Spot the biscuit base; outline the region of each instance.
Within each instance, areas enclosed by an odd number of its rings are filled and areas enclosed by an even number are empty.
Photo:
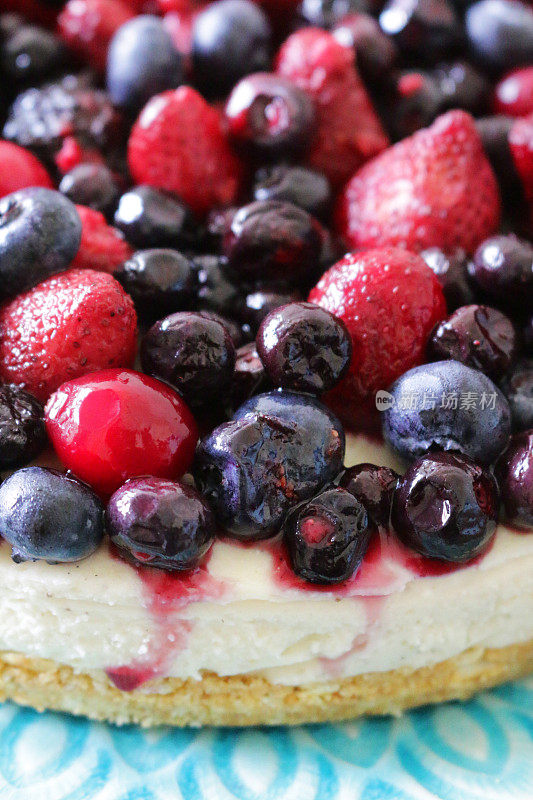
[[[208,673],[200,680],[169,678],[156,679],[139,689],[129,692],[119,691],[102,672],[82,673],[50,660],[30,658],[18,653],[0,652],[0,700],[8,699],[40,710],[58,710],[118,724],[137,723],[145,727],[161,725],[188,726],[214,725],[229,726],[296,724],[348,720],[364,715],[400,715],[403,711],[420,705],[470,697],[478,691],[533,672],[533,639],[525,643],[494,649],[473,648],[438,664],[414,670],[405,668],[379,673],[369,673],[350,678],[311,685],[289,686],[274,684],[257,675],[220,676]]]

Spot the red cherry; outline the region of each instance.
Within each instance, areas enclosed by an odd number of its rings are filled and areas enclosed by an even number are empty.
[[[110,495],[129,478],[142,475],[150,475],[166,478],[178,478],[189,468],[193,457],[198,437],[196,423],[188,407],[174,390],[157,380],[130,370],[109,369],[66,382],[50,397],[46,407],[46,424],[49,437],[63,464],[102,495]]]

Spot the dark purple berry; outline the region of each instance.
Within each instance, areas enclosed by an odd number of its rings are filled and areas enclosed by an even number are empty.
[[[494,298],[496,305],[520,310],[531,308],[533,301],[533,245],[512,235],[499,235],[488,239],[479,246],[469,269],[472,278],[482,291]]]
[[[323,218],[328,216],[332,201],[332,191],[327,177],[321,173],[303,166],[295,165],[277,165],[259,170],[256,175],[253,190],[254,199],[258,201],[265,201],[272,200],[288,202],[303,209],[316,217]]]
[[[269,384],[263,364],[257,352],[255,342],[250,342],[237,349],[232,386],[232,405],[235,409],[240,406],[252,396],[265,391]]]
[[[198,312],[180,312],[171,315],[156,323],[144,336],[141,343],[141,360],[143,371],[147,374],[161,379],[175,387],[193,409],[204,408],[215,400],[220,401],[222,393],[228,389],[231,383],[235,362],[235,349],[228,329],[208,313]]]
[[[494,171],[498,181],[506,209],[517,215],[517,219],[523,217],[522,209],[525,201],[521,184],[514,163],[509,144],[509,134],[515,120],[503,115],[487,116],[476,121],[476,126],[482,140],[484,149]]]
[[[0,64],[8,80],[24,86],[30,85],[35,86],[50,78],[59,71],[66,61],[66,50],[60,39],[53,33],[35,25],[19,25],[13,32],[2,44],[0,52]]]
[[[514,430],[519,431],[533,428],[533,360],[522,359],[517,363],[501,384],[501,388],[510,405]]]
[[[380,528],[386,529],[389,525],[393,498],[400,476],[393,470],[387,467],[366,463],[362,463],[346,469],[339,484],[360,501],[366,509],[372,522]]]
[[[260,325],[267,315],[276,309],[289,303],[297,302],[302,299],[301,295],[297,292],[281,292],[273,290],[260,290],[247,294],[244,298],[238,312],[240,318],[244,323],[249,325],[252,331],[256,333]]]
[[[190,211],[179,199],[149,186],[142,185],[133,188],[121,196],[114,218],[114,225],[123,232],[127,240],[133,245],[140,248],[167,247],[175,248],[196,246],[201,234],[199,228]]]
[[[59,191],[66,196],[74,203],[92,208],[109,217],[114,212],[120,193],[119,181],[112,171],[105,164],[83,163],[75,167],[64,175],[59,185]]]
[[[497,70],[510,69],[533,62],[533,12],[527,4],[513,0],[479,0],[468,7],[465,17],[466,32],[471,51],[481,63]]]
[[[464,563],[485,552],[496,532],[499,506],[498,487],[492,474],[468,458],[450,453],[432,453],[415,461],[400,482],[393,501],[392,523],[397,535],[406,545],[425,557],[456,563]]]
[[[198,287],[198,304],[200,308],[212,311],[224,315],[231,315],[237,312],[242,302],[242,296],[238,288],[226,278],[224,270],[226,265],[226,260],[222,257],[214,255],[201,255],[193,257],[193,264],[197,273]]]
[[[241,325],[232,318],[212,311],[205,310],[201,312],[203,316],[210,318],[221,323],[227,330],[236,349],[242,346],[253,338],[248,326]]]
[[[373,5],[367,0],[303,0],[298,8],[298,15],[309,25],[327,29],[331,29],[342,19],[347,15],[362,12],[369,12]]]
[[[226,272],[231,279],[252,285],[257,283],[274,285],[295,286],[305,280],[308,273],[315,269],[320,257],[322,246],[321,230],[317,221],[302,209],[287,203],[275,201],[263,201],[250,204],[241,208],[234,216],[230,227],[223,239],[223,252],[227,259]]]
[[[510,319],[498,310],[486,306],[470,305],[460,307],[446,320],[438,324],[432,334],[428,344],[428,355],[431,360],[453,359],[483,372],[496,381],[500,380],[510,368],[517,354],[517,340],[515,328]]]
[[[529,355],[533,356],[533,314],[524,327],[523,332],[523,337],[525,349],[528,354]]]
[[[390,35],[404,53],[429,63],[436,63],[444,58],[448,58],[462,46],[464,37],[461,24],[452,4],[445,0],[388,0],[379,18],[380,25],[385,34]]]
[[[155,477],[141,477],[129,480],[112,495],[106,511],[107,529],[111,540],[128,559],[135,562],[170,571],[183,571],[197,567],[213,543],[215,532],[215,521],[211,511],[198,492],[191,486]]]
[[[421,252],[422,257],[435,274],[443,289],[448,310],[453,311],[460,306],[469,305],[474,302],[474,294],[468,280],[468,272],[467,268],[469,260],[465,252],[460,249],[448,255],[436,247]]]
[[[225,107],[225,117],[229,133],[234,143],[254,155],[272,158],[279,156],[300,154],[310,140],[314,125],[314,108],[310,97],[289,80],[271,73],[255,73],[244,78],[235,86],[229,97]]]
[[[365,79],[373,81],[383,81],[386,76],[394,67],[398,59],[398,50],[393,40],[384,33],[375,19],[367,13],[349,13],[338,21],[332,31],[333,35],[339,43],[354,50],[358,67]]]
[[[385,106],[384,111],[387,123],[396,139],[405,138],[420,129],[428,126],[440,113],[443,100],[442,93],[436,79],[429,71],[412,70],[397,73],[392,79],[389,91],[389,103]]]
[[[24,466],[38,456],[44,448],[47,440],[44,419],[44,413],[42,404],[30,394],[22,389],[15,386],[5,385],[0,387],[0,470],[19,468]]]
[[[519,528],[527,530],[533,529],[533,430],[529,430],[519,433],[511,439],[510,445],[498,462],[496,472],[507,519]]]
[[[285,389],[320,394],[330,390],[341,378],[348,368],[351,357],[351,337],[343,322],[324,309],[309,303],[302,302],[289,304],[274,310],[263,320],[256,338],[257,351],[273,384]]]
[[[220,250],[223,237],[230,227],[234,216],[239,209],[236,207],[228,207],[224,208],[216,208],[211,210],[208,215],[206,221],[206,229],[208,240],[212,245],[212,249],[216,251]]]
[[[102,504],[90,488],[71,476],[62,474],[57,471],[40,467],[26,467],[12,474],[0,487],[0,535],[12,545],[12,558],[17,562],[42,559],[52,563],[77,561],[92,554],[100,544],[104,533]]]
[[[479,115],[488,109],[489,101],[491,94],[491,85],[486,77],[466,61],[456,61],[437,65],[431,72],[442,94],[441,112],[455,108],[461,108],[475,115]]]
[[[297,506],[288,516],[283,527],[283,538],[289,554],[291,565],[296,575],[311,583],[326,585],[339,583],[350,578],[360,566],[367,550],[372,531],[367,512],[363,504],[349,492],[339,487],[333,487],[322,492],[310,501]]]
[[[197,275],[190,260],[179,251],[167,249],[151,249],[138,251],[117,270],[114,275],[134,301],[136,309],[142,321],[151,323],[172,313],[191,308],[196,297],[197,283]]]

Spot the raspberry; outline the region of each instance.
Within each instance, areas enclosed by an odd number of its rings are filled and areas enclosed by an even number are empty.
[[[77,209],[82,222],[82,234],[80,248],[71,266],[72,268],[91,269],[112,273],[123,263],[132,256],[133,251],[121,232],[116,228],[107,224],[105,217],[100,212],[78,204]]]
[[[45,168],[35,156],[23,148],[9,142],[0,140],[0,197],[22,189],[34,186],[40,186],[48,188],[53,188],[52,182]]]

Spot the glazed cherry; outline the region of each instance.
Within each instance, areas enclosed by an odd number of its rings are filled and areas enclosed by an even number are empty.
[[[513,368],[501,384],[501,388],[510,405],[514,431],[528,430],[533,427],[533,359],[522,359]]]
[[[152,378],[130,370],[113,369],[89,374],[64,384],[50,397],[45,410],[47,431],[50,439],[63,464],[102,495],[109,496],[129,478],[146,474],[173,479],[181,476],[190,467],[197,440],[197,429],[193,416],[185,403],[172,388]]]
[[[288,515],[283,528],[283,538],[287,548],[293,570],[298,576],[311,583],[326,585],[339,583],[351,577],[360,566],[367,549],[372,530],[366,509],[358,499],[343,488],[335,487],[323,491],[312,500],[301,504]]]
[[[344,472],[339,485],[344,488],[360,501],[366,509],[372,522],[380,528],[387,528],[390,521],[393,497],[400,477],[395,471],[387,467],[366,463],[362,463],[349,468]]]
[[[431,453],[413,463],[402,479],[393,499],[392,523],[397,535],[406,545],[425,557],[434,558],[455,563],[464,563],[483,553],[489,545],[495,533],[498,519],[499,499],[498,487],[492,473],[478,465],[467,457],[451,453]]]
[[[498,462],[496,472],[507,519],[512,524],[519,528],[527,530],[533,529],[533,428],[518,434],[512,438],[509,446]]]
[[[332,388],[347,371],[351,357],[351,337],[344,323],[329,312],[313,304],[301,302],[288,304],[272,311],[262,322],[256,338],[257,349],[267,373],[274,384],[285,389],[320,394]]]
[[[437,325],[428,343],[428,353],[430,360],[454,359],[483,372],[496,381],[502,378],[512,365],[517,353],[517,338],[514,326],[510,319],[498,310],[486,306],[476,305],[461,306],[446,320]]]
[[[234,143],[254,154],[271,157],[300,154],[312,135],[314,123],[314,108],[310,97],[290,81],[270,73],[255,73],[244,78],[235,86],[229,97],[225,107],[225,117],[229,133]]]
[[[476,252],[470,270],[471,277],[480,288],[494,299],[495,303],[500,306],[519,309],[530,308],[533,303],[533,245],[512,235],[500,235],[488,239],[480,245]]]
[[[533,112],[533,67],[531,65],[514,70],[503,77],[494,89],[494,104],[495,110],[499,113],[514,117],[523,117]]]
[[[199,493],[189,485],[151,476],[130,479],[111,496],[106,511],[106,527],[111,540],[128,560],[170,571],[181,571],[196,568],[213,543],[215,532],[215,521],[212,513]]]
[[[468,258],[465,252],[460,249],[448,255],[436,247],[425,250],[421,253],[422,257],[435,274],[442,286],[448,310],[453,311],[458,307],[471,304],[474,300],[474,294],[468,280]]]
[[[262,168],[256,173],[253,194],[255,200],[260,201],[274,200],[288,202],[301,208],[313,215],[320,218],[327,216],[330,210],[332,199],[332,192],[330,184],[327,178],[324,174],[303,166],[278,164],[274,166]]]

